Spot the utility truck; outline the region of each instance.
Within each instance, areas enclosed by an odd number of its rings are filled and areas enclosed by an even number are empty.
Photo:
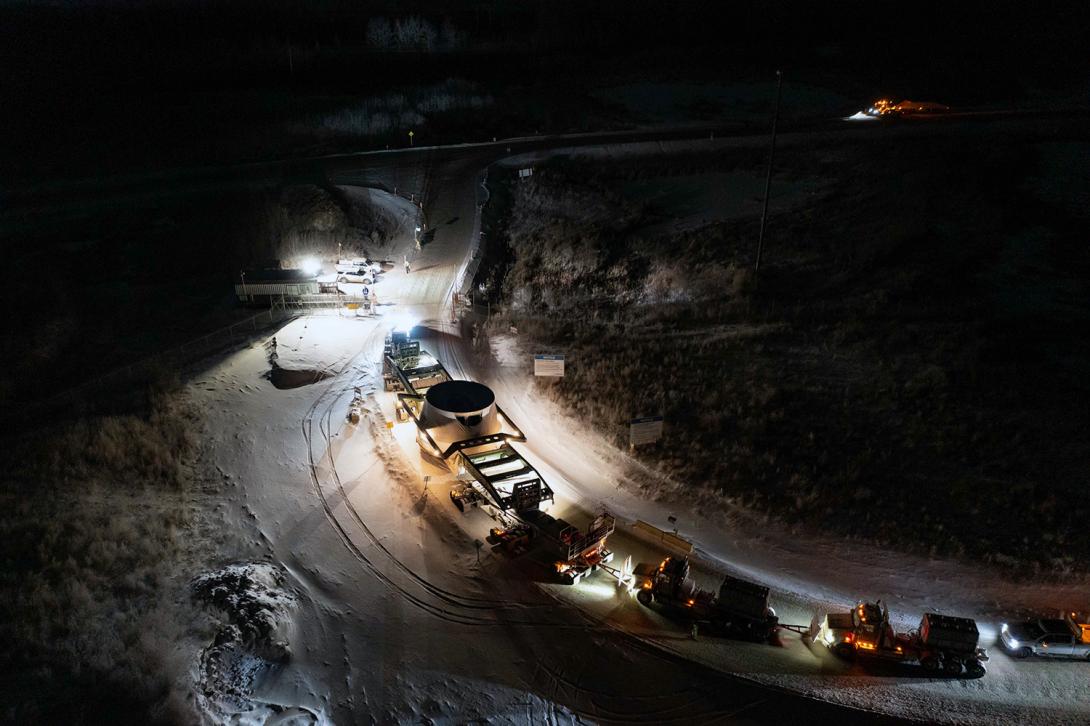
[[[878,602],[860,602],[848,612],[816,615],[811,625],[810,637],[814,643],[820,643],[842,658],[873,659],[918,664],[927,671],[948,676],[982,677],[986,671],[983,663],[989,659],[984,648],[978,647],[979,633],[976,623],[971,619],[931,613],[924,614],[917,630],[906,633],[896,633],[890,623],[888,608]]]
[[[657,602],[673,614],[680,615],[694,623],[701,623],[712,630],[731,637],[762,641],[770,639],[779,627],[778,618],[769,604],[769,588],[727,575],[717,592],[700,589],[690,576],[690,564],[687,558],[666,557],[660,564],[640,563],[634,571],[638,602],[648,607]]]
[[[491,545],[512,555],[521,555],[538,546],[563,583],[574,584],[612,560],[613,554],[606,546],[607,537],[615,530],[615,518],[607,512],[601,512],[584,531],[537,509],[520,512],[515,523],[505,528],[493,528],[486,539]]]

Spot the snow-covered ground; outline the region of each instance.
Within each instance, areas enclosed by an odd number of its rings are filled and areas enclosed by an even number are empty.
[[[861,598],[887,601],[900,630],[914,629],[925,610],[977,618],[991,657],[988,674],[980,680],[930,679],[909,668],[887,670],[880,676],[860,666],[851,666],[785,632],[780,648],[742,644],[670,642],[672,649],[714,668],[837,703],[942,722],[1005,723],[1078,723],[1090,718],[1090,697],[1081,686],[1090,664],[1067,662],[1013,661],[994,645],[1001,617],[1028,608],[1048,612],[1060,604],[1084,602],[1089,583],[1082,579],[1068,583],[1013,583],[994,571],[983,571],[967,563],[917,558],[857,543],[799,535],[740,510],[706,492],[646,470],[544,397],[534,393],[528,353],[519,351],[517,341],[505,336],[493,343],[501,352],[491,370],[474,370],[467,357],[448,350],[456,369],[492,386],[500,402],[528,436],[529,457],[557,493],[562,516],[577,522],[590,517],[590,510],[604,507],[629,524],[640,518],[667,528],[668,517],[676,517],[681,534],[696,544],[699,561],[707,571],[728,572],[770,585],[774,589],[773,604],[782,622],[806,625],[817,610],[846,610]],[[624,628],[647,618],[657,622],[642,633],[656,640],[656,631],[678,629],[650,615],[629,613],[638,606],[619,597],[609,600],[609,611]],[[638,562],[647,547],[633,537],[620,534],[609,540],[619,560],[630,554]],[[571,598],[594,605],[595,598],[571,589]]]
[[[381,394],[378,361],[385,332],[401,305],[373,318],[338,312],[296,319],[262,343],[231,355],[192,381],[191,393],[203,417],[202,464],[225,482],[227,494],[207,516],[223,532],[223,566],[195,578],[194,595],[222,617],[222,629],[193,668],[198,707],[207,722],[440,722],[554,723],[574,721],[576,712],[604,721],[662,722],[738,711],[763,704],[764,691],[743,683],[724,688],[717,673],[665,654],[633,651],[625,635],[603,627],[578,609],[560,606],[512,563],[473,546],[492,522],[483,515],[457,520],[438,475],[425,491],[418,457],[406,457],[380,410],[390,402]],[[367,401],[364,420],[354,427],[344,419],[357,386]],[[269,378],[274,364],[311,382],[278,389]],[[782,716],[799,701],[760,707]],[[442,289],[440,281],[423,279],[419,290]],[[617,667],[637,657],[649,668]]]
[[[808,623],[815,609],[848,606],[858,597],[882,597],[909,628],[925,609],[981,618],[991,638],[999,614],[1016,607],[1048,607],[1080,597],[1087,583],[1016,585],[962,563],[922,560],[842,542],[808,539],[753,518],[708,494],[646,470],[533,390],[516,340],[494,341],[506,352],[498,363],[478,369],[449,321],[449,296],[474,234],[477,165],[465,159],[441,165],[425,176],[425,209],[433,234],[418,253],[407,226],[391,248],[395,260],[409,254],[413,272],[397,268],[386,274],[378,317],[334,312],[295,319],[267,342],[233,354],[205,372],[190,387],[204,417],[203,462],[229,484],[227,497],[210,516],[235,535],[225,539],[224,566],[206,577],[237,586],[211,602],[223,612],[227,643],[246,667],[224,694],[222,677],[199,704],[209,721],[360,722],[570,722],[580,717],[607,722],[745,721],[780,722],[796,718],[866,721],[876,712],[928,721],[991,723],[1085,722],[1090,716],[1085,663],[1012,662],[993,648],[988,676],[976,681],[921,678],[907,670],[876,674],[840,662],[788,635],[779,647],[706,638],[693,642],[674,623],[639,605],[601,573],[574,589],[543,583],[533,569],[474,546],[494,524],[483,509],[460,515],[446,498],[450,475],[420,461],[408,424],[392,424],[392,398],[381,390],[380,354],[383,336],[394,320],[422,320],[425,344],[454,374],[486,381],[529,439],[522,449],[558,494],[554,512],[580,524],[603,506],[628,523],[638,518],[659,524],[676,515],[682,535],[696,543],[703,574],[712,581],[714,570],[731,570],[774,587],[774,605],[785,623]],[[619,560],[657,560],[662,556],[620,527],[610,542]],[[256,608],[264,637],[235,637],[226,625]],[[298,386],[277,388],[269,378],[274,354],[279,369],[300,372]],[[344,420],[356,387],[365,399],[365,416],[357,426]],[[194,663],[195,677],[205,686],[210,668]],[[832,709],[826,701],[864,709]]]

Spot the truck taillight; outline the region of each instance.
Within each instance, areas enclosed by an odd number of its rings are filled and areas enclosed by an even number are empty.
[[[854,641],[854,634],[849,632],[845,636],[845,642],[846,642],[850,643]]]

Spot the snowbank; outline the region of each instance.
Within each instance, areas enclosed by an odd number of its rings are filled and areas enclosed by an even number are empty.
[[[268,671],[291,660],[291,648],[283,636],[296,598],[285,587],[286,574],[277,566],[267,563],[241,563],[199,576],[192,583],[193,598],[217,609],[226,619],[213,641],[201,654],[196,681],[198,709],[209,722],[312,724],[324,722],[319,715],[305,708],[257,701],[252,697],[256,686]]]

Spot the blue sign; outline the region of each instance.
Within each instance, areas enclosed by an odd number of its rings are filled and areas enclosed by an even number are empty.
[[[654,422],[660,422],[664,420],[664,417],[660,415],[661,416],[653,416],[649,417],[637,418],[630,420],[630,424],[638,424]]]

